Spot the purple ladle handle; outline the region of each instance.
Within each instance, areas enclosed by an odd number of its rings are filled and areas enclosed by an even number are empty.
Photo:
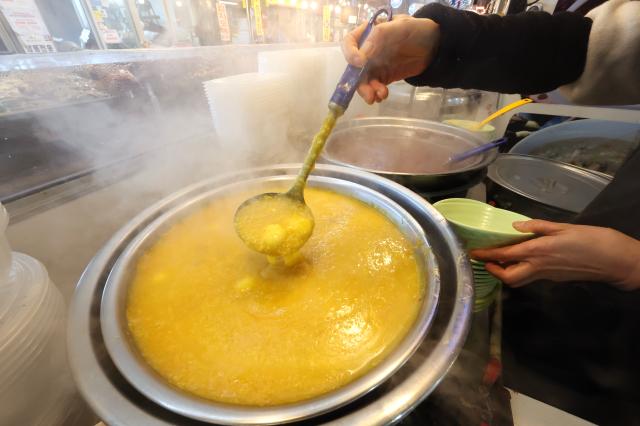
[[[508,138],[504,137],[497,140],[484,144],[472,149],[456,155],[452,156],[448,163],[453,163],[461,161],[484,152],[494,148],[508,141]]]
[[[360,81],[365,71],[366,67],[359,68],[349,64],[340,79],[329,103],[329,108],[337,112],[341,115],[348,107],[354,95]],[[385,8],[381,8],[374,13],[358,42],[358,48],[360,48],[367,37],[368,37],[374,26],[378,17],[382,14],[386,14],[389,21],[393,18],[391,9]]]

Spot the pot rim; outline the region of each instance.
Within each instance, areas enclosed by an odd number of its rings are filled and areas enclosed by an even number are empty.
[[[103,337],[108,353],[118,369],[133,386],[150,399],[169,410],[194,419],[221,424],[287,423],[317,416],[347,404],[373,390],[396,372],[415,352],[428,332],[434,318],[440,290],[438,266],[424,231],[414,218],[401,206],[384,195],[357,183],[330,177],[310,176],[309,185],[332,189],[371,204],[375,201],[391,209],[384,214],[404,231],[405,236],[409,229],[424,249],[424,267],[430,272],[423,275],[424,290],[421,308],[413,325],[390,353],[371,370],[342,387],[314,398],[290,404],[268,407],[250,407],[210,401],[173,387],[147,364],[138,353],[128,334],[125,315],[127,278],[136,260],[136,255],[161,231],[174,224],[176,219],[192,211],[208,201],[240,187],[293,180],[294,175],[260,177],[227,184],[202,193],[163,213],[141,230],[126,247],[115,263],[108,277],[101,301],[100,320]]]
[[[471,132],[445,123],[421,119],[397,117],[363,117],[341,122],[337,124],[327,141],[326,146],[321,155],[325,160],[333,164],[345,167],[353,168],[367,172],[383,176],[398,177],[428,177],[432,178],[456,176],[465,173],[473,172],[481,170],[489,166],[498,157],[498,148],[483,152],[481,156],[482,160],[463,168],[440,173],[420,173],[400,172],[385,170],[380,170],[361,166],[337,159],[328,152],[332,142],[340,133],[352,128],[362,127],[366,124],[390,127],[430,129],[440,132],[445,132],[474,142],[477,146],[481,146],[484,142],[480,137]]]
[[[564,162],[528,154],[510,153],[501,153],[496,163],[489,167],[487,177],[491,182],[505,189],[526,199],[560,211],[576,214],[581,213],[575,209],[570,209],[558,206],[547,200],[521,189],[512,183],[504,180],[500,176],[496,174],[496,168],[499,164],[500,160],[508,160],[513,159],[525,161],[530,161],[549,164],[565,170],[576,176],[580,176],[602,185],[601,192],[612,181],[611,177],[583,168]]]

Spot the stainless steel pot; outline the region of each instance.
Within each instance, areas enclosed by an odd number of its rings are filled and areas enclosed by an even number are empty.
[[[482,104],[484,93],[476,90],[447,89],[424,87],[414,87],[405,82],[397,82],[389,85],[389,96],[380,106],[380,115],[440,121],[451,118],[466,119],[475,119],[476,114]]]
[[[329,163],[356,168],[388,178],[419,193],[441,193],[453,188],[458,188],[472,182],[481,180],[488,165],[494,161],[497,155],[497,150],[488,151],[446,169],[442,167],[451,155],[463,152],[483,144],[483,140],[472,133],[462,129],[436,122],[423,120],[388,117],[370,117],[341,122],[337,125],[328,141],[322,158]],[[411,169],[424,171],[409,171],[406,165],[401,164],[404,157],[407,162],[412,162]],[[416,157],[416,152],[420,153],[425,158]],[[425,166],[421,168],[419,162],[424,162]]]
[[[640,124],[588,119],[566,122],[542,129],[526,137],[512,147],[509,152],[513,154],[530,155],[537,156],[567,163],[586,169],[605,177],[612,177],[640,141]]]
[[[112,360],[132,385],[153,401],[184,416],[217,424],[274,424],[303,420],[338,408],[364,395],[382,383],[403,365],[417,349],[430,327],[436,308],[439,291],[439,281],[438,268],[423,229],[402,207],[383,195],[356,183],[328,177],[311,176],[308,182],[309,187],[328,189],[360,200],[382,212],[396,225],[416,249],[416,256],[419,261],[424,292],[418,317],[407,334],[394,350],[374,369],[344,387],[312,399],[293,404],[270,407],[247,407],[204,400],[173,387],[150,368],[139,353],[129,335],[126,317],[127,294],[138,261],[147,251],[170,227],[189,214],[220,198],[247,190],[260,193],[272,185],[286,190],[296,178],[292,176],[276,176],[237,182],[207,191],[168,211],[139,232],[119,257],[110,274],[103,294],[101,306],[101,323],[104,341]]]
[[[340,393],[346,405],[337,410],[340,402],[326,403],[313,419],[313,423],[360,424],[378,424],[398,420],[431,392],[452,364],[464,342],[469,325],[471,300],[473,295],[471,273],[467,259],[459,243],[441,215],[416,194],[377,176],[339,167],[319,166],[313,174],[333,179],[314,178],[315,184],[337,184],[336,189],[359,188],[355,183],[367,188],[356,190],[377,203],[387,197],[392,201],[383,203],[395,222],[409,221],[401,227],[417,237],[426,236],[428,250],[424,265],[431,268],[430,275],[440,282],[440,296],[434,312],[425,304],[421,313],[421,322],[407,342],[419,335],[432,324],[425,338],[419,339],[416,352],[396,370],[388,364],[378,377],[391,375],[365,397],[349,402],[351,391]],[[285,176],[289,181],[298,169],[298,164],[258,169],[221,177],[192,186],[154,205],[135,218],[112,238],[91,263],[80,280],[71,308],[69,326],[69,356],[74,376],[82,393],[100,417],[108,424],[205,424],[178,414],[177,401],[172,399],[174,390],[164,389],[169,397],[165,404],[156,403],[138,391],[145,378],[120,374],[120,363],[116,368],[112,349],[107,353],[105,341],[111,327],[118,327],[122,317],[115,308],[112,315],[105,310],[109,305],[109,290],[103,293],[107,280],[116,279],[120,273],[126,273],[126,260],[137,252],[133,247],[142,247],[175,218],[220,192],[228,184],[258,178],[262,181],[271,181],[276,176]],[[277,417],[260,417],[260,409],[245,411],[247,423],[275,422]],[[366,383],[372,386],[379,381],[370,376]],[[401,350],[412,353],[413,343]],[[117,299],[122,295],[116,291],[112,295]],[[218,409],[208,405],[208,412]]]
[[[495,203],[498,207],[514,211],[532,218],[563,222],[569,222],[587,206],[610,182],[611,178],[565,163],[526,155],[510,154],[501,154],[493,165],[489,166],[487,193],[489,200]]]

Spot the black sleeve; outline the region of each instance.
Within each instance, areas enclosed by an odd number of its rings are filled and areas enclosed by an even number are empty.
[[[502,16],[494,15],[481,15],[471,12],[458,10],[435,3],[431,3],[417,11],[414,17],[431,19],[439,24],[441,36],[437,54],[433,61],[422,74],[406,79],[408,83],[418,86],[488,90],[503,93],[535,94],[550,91],[578,79],[583,71],[586,62],[587,48],[592,21],[580,15],[566,12],[553,15],[542,12],[527,12],[515,15]]]

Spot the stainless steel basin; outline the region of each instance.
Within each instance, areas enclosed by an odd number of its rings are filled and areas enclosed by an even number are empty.
[[[374,175],[347,168],[331,166],[318,166],[313,175],[337,179],[350,188],[349,182],[360,184],[379,196],[386,196],[412,216],[412,221],[423,230],[433,257],[435,276],[440,282],[440,296],[426,337],[420,339],[417,349],[404,363],[373,390],[354,399],[346,398],[341,401],[344,405],[329,403],[309,421],[314,424],[381,424],[396,421],[411,410],[435,388],[455,360],[464,342],[469,325],[473,295],[471,271],[465,254],[443,217],[423,199],[400,185]],[[124,377],[106,348],[99,317],[106,315],[102,309],[104,288],[110,274],[115,271],[114,266],[132,244],[153,224],[162,217],[227,184],[253,178],[295,175],[299,165],[282,165],[252,170],[224,176],[194,185],[150,207],[135,218],[112,238],[88,266],[79,283],[71,306],[68,337],[70,363],[77,383],[84,397],[105,422],[112,425],[169,424],[206,424],[178,414],[175,406],[168,406],[154,401],[131,384],[131,376]],[[260,418],[256,416],[251,423],[273,422],[275,418]]]

